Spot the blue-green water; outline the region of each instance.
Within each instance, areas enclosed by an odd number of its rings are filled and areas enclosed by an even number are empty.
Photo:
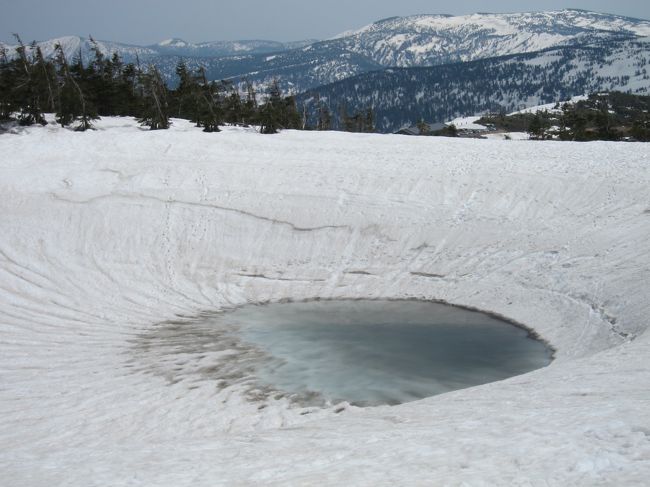
[[[226,328],[243,346],[259,350],[265,359],[247,364],[259,385],[297,397],[315,397],[326,403],[345,401],[361,406],[403,403],[454,390],[500,380],[546,366],[552,359],[552,351],[541,342],[531,338],[526,331],[487,315],[437,303],[413,301],[316,301],[312,302],[248,306],[210,319],[213,326]]]

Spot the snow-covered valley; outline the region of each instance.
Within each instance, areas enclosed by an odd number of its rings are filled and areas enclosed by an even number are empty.
[[[290,131],[265,137],[250,129],[225,128],[221,134],[207,134],[178,119],[169,131],[146,132],[128,118],[107,118],[96,124],[100,130],[76,133],[49,125],[0,135],[0,362],[0,483],[13,486],[166,485],[642,485],[650,473],[650,338],[645,331],[650,323],[650,154],[645,144],[509,141]],[[203,315],[245,304],[316,298],[367,298],[439,300],[500,315],[530,328],[556,349],[556,359],[549,367],[507,380],[392,407],[356,408],[342,403],[326,409],[298,407],[282,398],[253,402],[237,386],[221,389],[209,380],[170,381],[163,371],[185,367],[183,354],[162,354],[153,343],[143,352],[141,341],[157,329],[193,323]],[[207,368],[221,351],[207,350],[200,365]]]

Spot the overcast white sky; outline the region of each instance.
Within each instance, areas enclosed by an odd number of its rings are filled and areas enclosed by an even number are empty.
[[[294,0],[77,0],[0,0],[0,40],[9,41],[13,32],[19,32],[25,41],[41,40],[64,35],[92,35],[98,39],[146,45],[171,37],[179,37],[191,42],[215,40],[268,39],[284,41],[311,38],[324,39],[346,30],[357,28],[382,18],[422,13],[464,14],[478,12],[509,12],[577,8],[650,19],[650,0],[619,0],[615,2],[601,0],[568,2],[562,1],[493,0],[489,2],[474,0],[441,1],[435,0],[325,0],[314,1]]]

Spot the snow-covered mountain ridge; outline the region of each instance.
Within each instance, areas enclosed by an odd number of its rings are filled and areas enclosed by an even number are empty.
[[[558,11],[502,14],[479,13],[465,16],[421,15],[389,18],[337,37],[328,42],[341,45],[353,52],[365,55],[382,65],[407,67],[431,65],[457,61],[464,61],[511,54],[536,51],[556,46],[580,44],[600,38],[608,38],[614,36],[650,36],[650,21],[580,10],[567,9]]]
[[[285,43],[273,41],[259,40],[217,41],[194,44],[179,38],[171,38],[149,46],[139,46],[110,41],[95,40],[101,52],[106,55],[112,55],[115,51],[127,62],[134,62],[137,56],[140,60],[156,62],[156,58],[164,56],[181,56],[201,58],[211,58],[247,54],[262,54],[289,50],[306,46],[314,42],[314,40],[297,41]],[[63,36],[44,41],[36,42],[47,58],[53,56],[55,44],[61,44],[67,57],[71,58],[78,55],[81,50],[83,56],[91,56],[92,42],[90,38],[75,36]],[[0,42],[0,47],[4,47],[9,55],[13,55],[18,44],[4,44]]]
[[[169,80],[174,81],[174,66],[182,56],[191,65],[204,65],[211,79],[249,79],[256,83],[264,84],[276,77],[285,82],[284,86],[298,92],[369,71],[390,67],[422,67],[533,52],[555,47],[580,45],[650,35],[650,21],[609,14],[570,9],[545,12],[498,14],[479,13],[465,16],[423,15],[388,18],[321,42],[304,41],[285,43],[270,41],[222,41],[193,44],[177,38],[172,38],[155,45],[142,47],[98,40],[99,47],[106,53],[116,51],[127,61],[133,61],[137,55],[141,61],[157,64]],[[46,55],[51,55],[55,43],[60,41],[69,57],[81,52],[90,53],[90,43],[86,38],[66,37],[39,43]],[[15,46],[6,46],[11,53]]]
[[[161,55],[187,56],[190,57],[209,57],[229,56],[247,54],[265,54],[301,48],[316,42],[314,39],[290,42],[281,42],[265,40],[210,41],[212,42],[191,43],[178,38],[172,38],[148,47]]]
[[[272,56],[250,55],[206,60],[207,71],[213,79],[229,78],[235,80],[245,78],[259,84],[267,84],[274,78],[278,77],[286,88],[298,92],[331,82],[335,82],[370,71],[393,67],[425,67],[511,55],[529,53],[557,47],[599,44],[650,35],[650,21],[577,10],[563,10],[550,12],[507,14],[478,14],[456,17],[436,15],[421,15],[386,19],[352,32],[298,49],[276,53]]]
[[[85,59],[91,55],[93,44],[90,38],[75,36],[64,36],[35,43],[42,51],[45,57],[53,57],[55,52],[55,46],[60,43],[67,58],[72,59],[81,52]],[[134,62],[138,56],[141,59],[148,59],[159,54],[158,52],[150,48],[109,41],[95,40],[97,46],[104,55],[111,55],[117,52],[123,60],[127,62]],[[18,44],[5,44],[0,42],[0,48],[4,48],[9,56],[14,55]],[[23,41],[30,49],[31,43],[24,39]]]
[[[577,95],[612,90],[642,94],[650,93],[650,74],[647,67],[650,62],[650,38],[637,39],[603,43],[593,46],[578,46],[555,48],[539,52],[422,68],[393,68],[365,73],[331,84],[321,86],[300,95],[298,99],[317,111],[316,99],[328,105],[335,122],[340,115],[339,110],[344,105],[351,114],[373,106],[378,131],[390,132],[412,125],[422,119],[428,122],[440,122],[460,116],[469,116],[488,111],[501,111],[510,112],[531,106],[565,100]]]

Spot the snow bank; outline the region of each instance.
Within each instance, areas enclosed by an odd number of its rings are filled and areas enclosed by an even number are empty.
[[[487,127],[483,125],[476,123],[482,116],[472,116],[470,117],[459,117],[452,120],[446,123],[446,125],[454,125],[457,129],[478,130],[483,130],[487,131]]]
[[[539,112],[547,111],[551,113],[563,113],[561,108],[565,103],[569,103],[573,104],[578,102],[583,101],[588,99],[588,95],[579,95],[573,97],[568,100],[560,102],[546,104],[525,108],[521,110],[509,114],[507,115],[525,114],[535,114]]]
[[[646,144],[530,142],[292,132],[267,137],[243,129],[208,135],[178,120],[171,131],[141,132],[128,118],[102,120],[99,132],[74,133],[49,126],[0,136],[0,230],[0,468],[6,485],[313,485],[472,484],[630,485],[643,483],[650,473],[650,341],[645,332],[649,314],[650,171]],[[519,377],[395,407],[303,410],[278,399],[262,405],[247,401],[236,387],[220,390],[210,381],[170,381],[167,371],[187,366],[188,357],[163,355],[146,337],[161,326],[184,326],[202,313],[252,302],[315,297],[414,298],[442,300],[503,315],[532,328],[557,349],[557,359],[550,367]],[[191,366],[210,367],[210,353]]]

